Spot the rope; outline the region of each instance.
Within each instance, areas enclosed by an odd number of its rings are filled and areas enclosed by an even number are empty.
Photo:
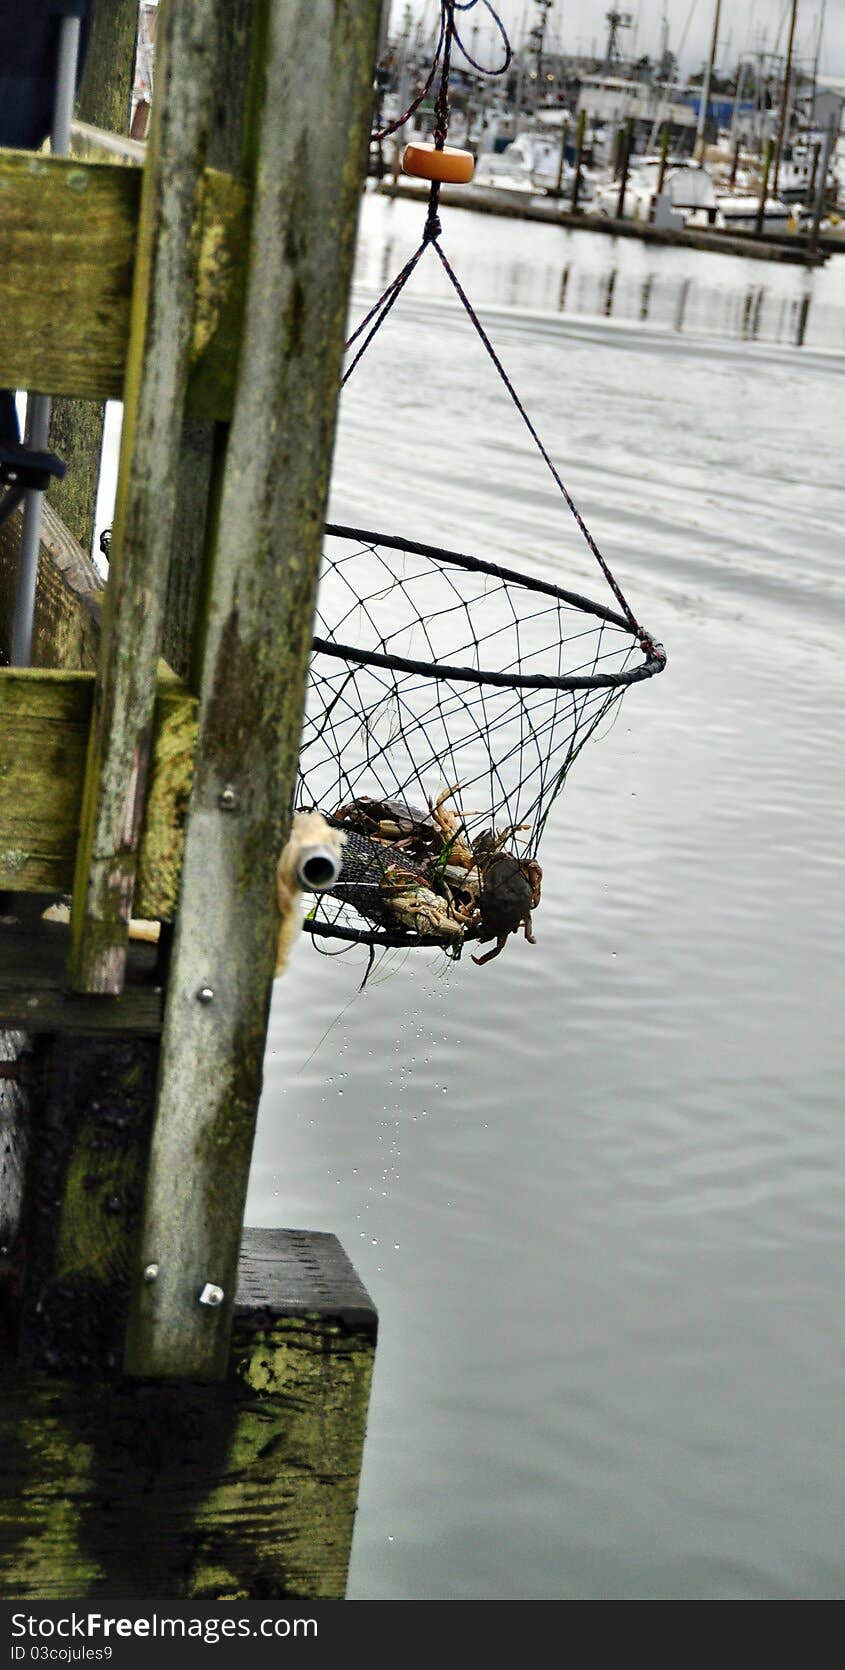
[[[434,54],[427,78],[406,110],[392,121],[371,133],[371,143],[378,143],[401,129],[424,102],[436,78],[438,67],[445,55],[448,83],[448,68],[453,43],[457,46],[466,62],[481,74],[497,77],[505,73],[512,62],[512,49],[503,23],[489,0],[464,0],[463,4],[455,0],[440,0],[440,18]],[[455,12],[471,12],[480,3],[493,19],[504,47],[504,57],[501,65],[495,68],[479,64],[466,47],[455,24]]]
[[[665,652],[637,620],[596,541],[582,517],[442,247],[442,227],[439,215],[440,181],[431,182],[421,243],[366,315],[345,346],[350,349],[366,330],[367,335],[345,372],[340,386],[345,384],[384,323],[427,248],[433,246],[447,276],[483,346],[524,423],[627,621],[649,660],[665,663]],[[407,113],[385,132],[395,131],[419,105],[433,84],[439,63],[440,77],[434,109],[434,148],[442,151],[448,135],[450,111],[449,87],[453,47],[457,46],[467,61],[484,74],[502,75],[511,62],[512,52],[505,28],[489,0],[440,0],[441,11],[439,31],[433,64],[424,88]],[[462,43],[455,19],[456,13],[471,11],[480,2],[493,17],[505,46],[504,62],[498,69],[488,70],[475,63]]]

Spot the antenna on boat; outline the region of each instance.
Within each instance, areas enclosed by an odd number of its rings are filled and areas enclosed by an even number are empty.
[[[604,67],[605,73],[621,55],[618,44],[618,36],[621,30],[631,28],[633,21],[632,13],[611,9],[605,15],[608,26],[608,35]]]

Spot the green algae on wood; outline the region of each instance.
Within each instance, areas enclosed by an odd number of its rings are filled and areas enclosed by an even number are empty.
[[[95,1383],[74,1376],[70,1334],[58,1337],[59,1378],[36,1366],[0,1379],[0,1580],[5,1599],[97,1597],[229,1599],[342,1598],[345,1591],[375,1349],[376,1313],[333,1236],[280,1230],[246,1232],[230,1365],[223,1383],[207,1386],[126,1381],[106,1372]],[[113,1308],[120,1321],[120,1283]]]
[[[0,384],[100,402],[123,397],[130,341],[131,299],[135,267],[143,171],[139,169],[4,151],[0,153],[0,269],[2,273],[2,307],[0,311]],[[231,412],[233,373],[231,355],[240,310],[243,280],[242,247],[246,199],[243,185],[218,171],[207,170],[198,188],[197,227],[203,259],[196,280],[187,293],[191,321],[186,409],[195,416],[222,420]]]
[[[34,667],[92,671],[96,667],[99,648],[103,582],[92,562],[47,499],[44,505],[39,560],[31,663]],[[12,618],[20,546],[22,513],[19,509],[0,528],[0,655],[6,660],[10,646],[9,630]]]
[[[13,892],[66,892],[72,886],[94,691],[93,674],[61,671],[2,669],[0,673],[0,887]],[[154,713],[151,752],[152,763],[141,831],[136,914],[169,921],[175,912],[178,895],[186,810],[191,781],[196,730],[196,701],[172,675],[160,678]]]
[[[159,1097],[126,1359],[131,1374],[215,1378],[225,1373],[236,1263],[261,1079],[278,928],[273,872],[290,814],[299,746],[358,205],[365,169],[379,0],[276,0],[259,8],[260,52],[254,113],[255,175],[243,330],[232,423],[218,467],[200,639],[199,729],[176,933],[170,966]],[[206,1281],[221,1287],[225,1299],[215,1310],[196,1303]],[[162,1267],[156,1284],[143,1284],[139,1270],[151,1260]],[[220,795],[233,788],[235,811],[222,811]]]
[[[172,2],[161,7],[157,40],[157,90],[140,204],[118,480],[95,707],[91,732],[74,886],[70,982],[80,992],[116,993],[121,990],[150,755],[155,674],[161,643],[163,610],[175,507],[176,457],[189,370],[198,250],[196,206],[207,135],[213,53],[214,0],[198,0],[188,9]],[[115,177],[129,178],[131,170],[114,169]]]

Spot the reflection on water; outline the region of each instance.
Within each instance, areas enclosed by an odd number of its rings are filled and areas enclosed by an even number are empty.
[[[667,673],[632,692],[575,764],[540,849],[546,878],[534,949],[518,939],[484,970],[428,952],[380,961],[362,995],[363,953],[321,959],[303,939],[275,995],[249,1221],[334,1230],[380,1306],[381,1333],[351,1577],[355,1597],[824,1596],[842,1592],[845,1467],[840,1436],[845,1359],[845,1151],[842,1140],[845,779],[843,773],[845,583],[839,363],[830,352],[712,341],[623,322],[557,312],[563,234],[460,214],[447,221],[447,246],[587,521],[639,615],[668,646]],[[601,599],[603,581],[461,313],[426,259],[343,396],[332,505],[334,518],[500,559]],[[761,282],[789,300],[809,281],[818,320],[830,278],[669,251],[656,276],[710,282],[718,260],[738,294]],[[391,262],[412,247],[416,224],[367,201],[360,256],[361,280],[378,285],[387,230],[397,239]],[[633,244],[614,255],[620,278],[643,282],[645,253]],[[503,294],[512,257],[522,265],[516,293]]]
[[[845,350],[845,255],[816,270],[701,251],[657,247],[599,234],[444,210],[444,242],[476,300],[591,317],[608,317],[688,334]],[[365,236],[360,245],[356,273],[360,282],[384,288],[419,240],[423,210],[416,203],[370,196],[365,207]],[[432,276],[424,262],[412,281],[414,289],[425,292]]]

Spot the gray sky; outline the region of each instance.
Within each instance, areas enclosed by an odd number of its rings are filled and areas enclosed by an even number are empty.
[[[670,48],[680,56],[684,71],[696,70],[708,52],[714,13],[714,0],[626,0],[615,0],[617,9],[630,11],[636,23],[620,37],[625,51],[635,43],[637,55],[659,51],[664,4],[668,20]],[[719,60],[733,65],[739,52],[764,49],[785,53],[791,0],[722,0]],[[548,39],[553,48],[577,52],[602,51],[606,36],[605,15],[611,0],[556,0],[549,14]],[[820,73],[845,76],[845,0],[826,0]],[[799,0],[796,42],[797,56],[810,59],[814,54],[822,0]],[[506,25],[518,41],[524,17],[530,21],[537,9],[533,0],[492,0]],[[408,3],[414,15],[430,17],[433,26],[437,16],[437,0],[392,0],[391,25],[396,31]],[[478,47],[490,35],[483,21],[484,9],[480,2],[473,13],[464,14],[467,37],[477,16],[479,24]]]

